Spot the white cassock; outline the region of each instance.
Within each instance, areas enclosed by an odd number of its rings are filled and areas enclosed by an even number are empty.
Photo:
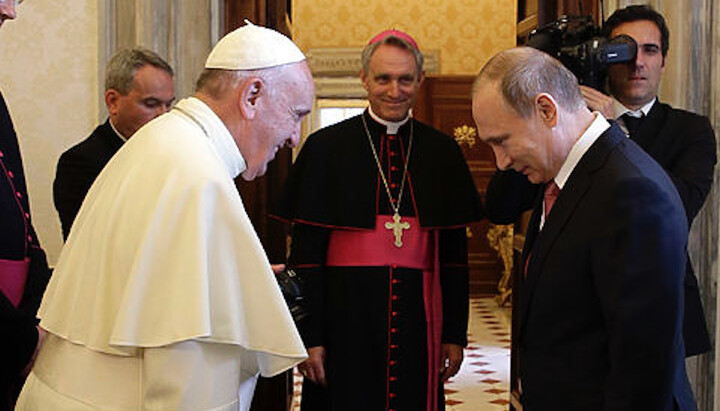
[[[257,375],[271,376],[288,369],[306,358],[305,350],[282,297],[264,251],[252,227],[232,179],[245,170],[245,163],[228,129],[207,105],[194,97],[179,101],[177,108],[141,128],[111,160],[91,188],[78,215],[37,314],[48,335],[18,402],[19,410],[248,410]]]

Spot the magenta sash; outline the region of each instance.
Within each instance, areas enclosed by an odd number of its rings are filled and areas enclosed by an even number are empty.
[[[439,277],[438,246],[438,232],[420,228],[419,219],[410,217],[401,217],[410,224],[410,228],[403,231],[402,240],[403,246],[398,248],[394,244],[395,238],[392,231],[385,228],[385,223],[394,221],[390,215],[377,215],[374,230],[331,230],[326,262],[326,266],[384,266],[393,268],[399,267],[423,270],[423,297],[427,325],[428,369],[427,402],[427,411],[437,411],[442,329],[442,296]]]
[[[10,260],[0,259],[0,290],[8,299],[17,308],[22,298],[26,282],[30,260],[28,257],[23,260]]]

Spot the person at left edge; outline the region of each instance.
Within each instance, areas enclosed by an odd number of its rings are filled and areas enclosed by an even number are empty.
[[[34,355],[41,344],[44,333],[37,325],[35,315],[50,275],[45,253],[42,249],[32,224],[27,190],[21,155],[16,134],[4,99],[0,93],[0,332],[2,336],[0,340],[0,411],[4,411],[12,409],[17,386],[22,383],[23,369],[27,369],[32,362]],[[16,17],[16,0],[0,0],[0,25]]]
[[[276,31],[248,23],[222,38],[209,55],[193,96],[180,101],[173,109],[144,125],[115,155],[92,186],[72,228],[38,312],[42,327],[49,332],[18,400],[18,410],[203,410],[224,411],[249,409],[258,373],[268,377],[286,370],[307,357],[265,253],[245,211],[233,179],[239,175],[249,181],[263,174],[280,146],[298,144],[301,118],[310,112],[314,97],[313,79],[302,51],[289,39]]]

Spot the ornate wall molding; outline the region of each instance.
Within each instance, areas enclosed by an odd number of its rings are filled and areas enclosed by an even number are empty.
[[[362,67],[361,60],[361,55],[363,48],[357,47],[346,48],[332,47],[325,48],[312,48],[307,51],[306,55],[311,69],[315,77],[349,77],[358,76]],[[423,51],[424,61],[424,68],[427,74],[436,74],[440,73],[440,54],[439,50]]]

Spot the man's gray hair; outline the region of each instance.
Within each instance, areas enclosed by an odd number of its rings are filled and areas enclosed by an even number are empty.
[[[201,73],[196,83],[195,88],[195,92],[202,92],[217,100],[222,99],[227,93],[236,89],[243,80],[253,77],[258,77],[265,81],[270,86],[268,91],[274,93],[276,88],[274,84],[283,77],[282,74],[286,68],[293,66],[291,64],[284,65],[261,69],[251,70],[235,70],[215,69],[205,68]]]
[[[575,112],[586,107],[586,103],[581,94],[577,79],[571,72],[558,61],[544,52],[528,47],[519,47],[500,52],[489,60],[478,75],[473,86],[473,95],[485,80],[500,81],[500,89],[505,101],[519,115],[524,118],[529,118],[533,115],[535,98],[538,94],[545,93],[550,94],[562,108],[570,112]]]
[[[418,76],[422,73],[424,61],[422,53],[406,40],[393,35],[389,35],[381,40],[366,46],[361,55],[362,68],[365,73],[369,73],[369,66],[372,55],[379,45],[390,45],[410,51],[415,58],[418,71]]]
[[[155,52],[142,48],[133,48],[131,49],[122,49],[115,53],[107,65],[105,80],[105,91],[112,89],[116,89],[121,95],[125,95],[131,91],[135,72],[139,69],[147,65],[155,67],[166,72],[172,77],[174,76],[173,70],[168,63],[164,60]]]

